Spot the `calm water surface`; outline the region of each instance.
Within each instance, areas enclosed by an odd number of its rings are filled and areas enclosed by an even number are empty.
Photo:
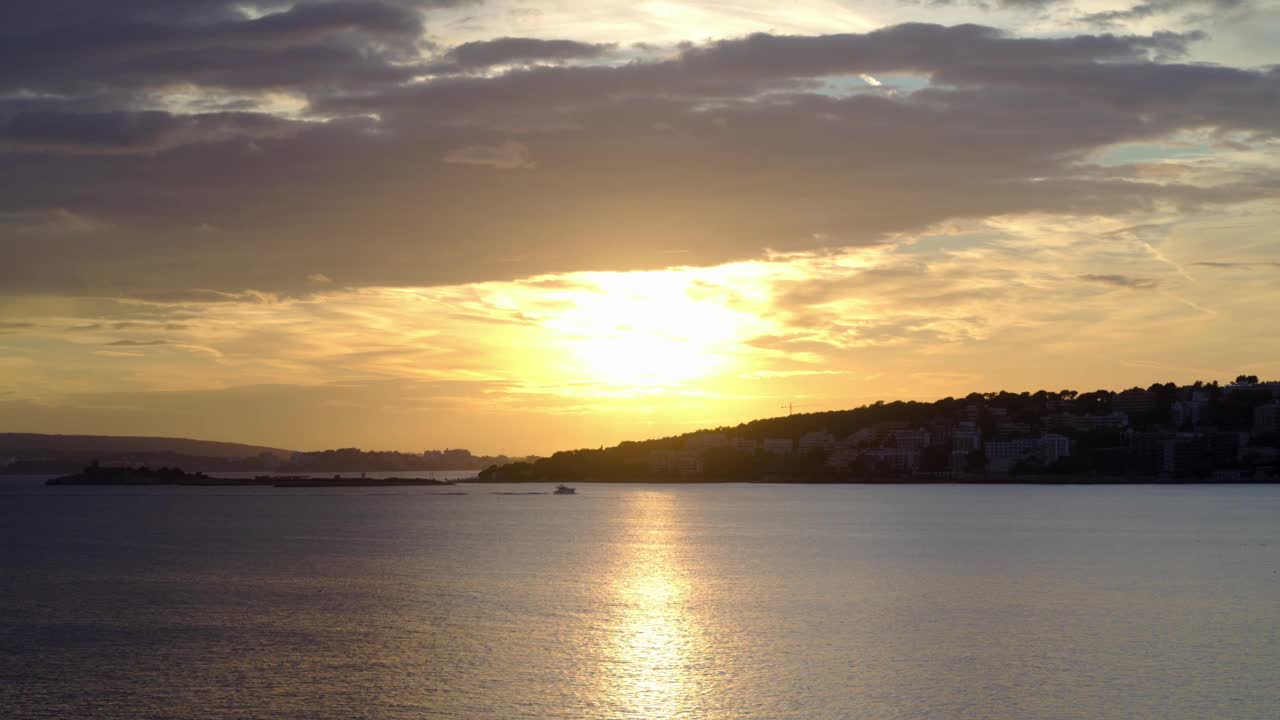
[[[1280,487],[674,486],[581,486],[579,496],[492,494],[547,491],[543,485],[368,490],[236,488],[46,488],[31,480],[0,480],[0,717],[73,719],[730,718],[805,719],[1280,718]]]

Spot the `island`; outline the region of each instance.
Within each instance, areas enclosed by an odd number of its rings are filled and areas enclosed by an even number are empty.
[[[281,476],[260,475],[249,478],[216,477],[200,472],[189,472],[173,467],[152,468],[144,466],[104,466],[94,462],[76,474],[49,479],[45,485],[90,486],[150,485],[197,486],[262,486],[282,488],[319,487],[394,487],[455,485],[452,481],[429,478],[381,478],[332,476],[322,477],[301,475]]]

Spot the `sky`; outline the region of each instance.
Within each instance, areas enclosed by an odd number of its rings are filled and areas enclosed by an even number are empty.
[[[346,446],[414,451],[450,446],[511,455],[607,445],[796,412],[842,409],[878,400],[933,399],[977,391],[1112,388],[1280,372],[1280,5],[1275,0],[477,1],[53,0],[0,5],[0,431],[186,436],[307,450]]]

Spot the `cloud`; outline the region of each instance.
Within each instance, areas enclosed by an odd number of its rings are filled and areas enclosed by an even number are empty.
[[[158,89],[181,82],[223,87],[327,87],[408,79],[414,70],[402,64],[412,58],[424,32],[419,9],[430,4],[349,0],[314,2],[304,0],[280,11],[253,17],[242,12],[243,5],[229,0],[204,0],[163,4],[150,0],[125,0],[112,4],[109,12],[101,4],[80,0],[64,0],[35,7],[28,5],[0,9],[0,71],[0,90],[52,90],[64,95],[109,87],[133,90]]]
[[[983,0],[927,0],[923,2],[916,0],[899,0],[904,5],[917,5],[924,4],[936,7],[944,7],[964,5],[969,5],[984,10],[990,10],[994,8],[1005,9],[1035,11],[1041,12],[1055,5],[1068,4],[1070,0],[997,0],[993,3]]]
[[[1264,357],[1277,351],[1264,313],[1204,313],[1201,309],[1228,300],[1265,306],[1280,300],[1270,276],[1245,273],[1184,283],[1138,242],[1117,242],[1118,220],[1031,215],[946,224],[906,238],[861,248],[774,253],[735,263],[640,272],[573,272],[508,281],[434,286],[313,288],[305,294],[262,297],[261,293],[192,294],[163,303],[123,299],[78,305],[65,302],[25,321],[41,326],[5,337],[8,350],[35,359],[0,380],[44,409],[0,407],[0,417],[127,424],[123,418],[84,411],[89,406],[145,407],[149,422],[183,426],[169,411],[184,402],[212,427],[249,432],[232,410],[250,401],[271,405],[275,424],[251,427],[264,438],[282,438],[295,428],[277,408],[294,403],[325,419],[322,443],[412,443],[411,433],[448,408],[456,444],[480,447],[497,434],[530,450],[545,450],[609,434],[602,425],[564,426],[568,413],[616,423],[617,439],[647,435],[643,422],[705,419],[713,426],[759,415],[761,407],[808,395],[836,407],[886,397],[936,397],[988,387],[1038,387],[1047,372],[1072,379],[1082,366],[1114,372],[1117,346],[1124,359],[1145,360],[1176,354],[1190,364],[1215,362],[1223,342],[1239,343]],[[46,342],[53,335],[94,352],[132,351],[127,364],[95,364],[91,387],[115,389],[115,399],[85,391],[83,356]],[[667,363],[691,349],[702,374],[695,379],[650,384],[645,366]],[[320,402],[358,403],[369,415],[328,416],[315,407]],[[1176,255],[1168,233],[1152,225],[1142,237]],[[400,418],[393,440],[372,438],[365,426],[384,428],[387,417]],[[1096,292],[1087,285],[1151,290],[1158,276],[1159,292]],[[1150,339],[1139,347],[1126,343],[1135,327],[1147,328]],[[160,335],[171,352],[144,352]],[[1030,359],[1010,369],[1009,356],[1031,352]],[[1065,386],[1097,384],[1096,374]],[[1147,371],[1133,371],[1134,382],[1151,380]],[[83,328],[70,337],[57,328]]]
[[[33,210],[18,210],[7,212],[0,211],[0,228],[13,233],[44,235],[67,235],[97,232],[112,229],[110,224],[84,215],[71,212],[63,208],[54,208]]]
[[[1153,289],[1159,285],[1159,281],[1151,278],[1140,278],[1117,274],[1098,274],[1089,273],[1078,276],[1083,280],[1090,282],[1108,285],[1116,287],[1122,287],[1136,289]]]
[[[1109,26],[1131,21],[1142,20],[1153,16],[1188,10],[1192,10],[1210,13],[1224,13],[1245,8],[1250,4],[1250,0],[1149,0],[1134,5],[1124,10],[1111,10],[1094,12],[1083,15],[1081,19],[1085,22],[1101,26]]]
[[[554,40],[514,37],[504,37],[491,40],[469,42],[453,48],[446,56],[447,60],[464,69],[484,68],[489,66],[536,61],[558,62],[567,60],[599,58],[615,48],[613,44],[586,43],[569,40]]]
[[[577,53],[584,62],[443,77],[422,76],[425,41],[388,20],[407,10],[425,24],[431,19],[406,3],[351,19],[336,10],[281,11],[275,25],[253,25],[229,4],[128,5],[128,21],[199,28],[215,56],[157,59],[150,30],[131,36],[106,17],[87,86],[30,64],[21,76],[35,97],[0,99],[0,216],[62,210],[96,223],[83,237],[34,227],[0,272],[0,283],[16,292],[62,291],[147,298],[178,297],[197,287],[234,295],[249,287],[284,297],[317,289],[298,267],[342,267],[342,283],[351,287],[450,284],[596,269],[654,269],[680,263],[702,265],[837,245],[863,248],[946,221],[1028,213],[1143,217],[1160,209],[1202,213],[1280,195],[1280,175],[1272,164],[1234,162],[1215,151],[1177,175],[1153,177],[1135,165],[1099,165],[1097,155],[1124,144],[1161,144],[1198,132],[1214,143],[1269,143],[1280,127],[1280,71],[1173,62],[1197,42],[1198,34],[1020,36],[988,26],[903,24],[869,32],[811,36],[760,34],[688,45],[662,56],[646,54],[625,61],[571,44],[472,45],[477,60],[516,62],[517,54]],[[351,51],[375,59],[390,75],[356,81],[338,56]],[[896,94],[831,90],[861,74],[895,85]],[[53,14],[8,31],[26,37],[67,30]],[[152,82],[104,48],[109,46],[162,66]],[[292,54],[298,65],[276,64],[246,53]],[[221,54],[230,47],[248,69],[232,71]],[[298,74],[253,85],[283,66]],[[183,95],[166,95],[180,77]],[[226,110],[233,99],[251,109]]]
[[[234,138],[257,138],[276,137],[295,132],[299,124],[261,113],[212,113],[192,115],[178,115],[160,111],[122,112],[103,113],[24,112],[11,117],[0,131],[0,148],[22,152],[114,153],[154,152],[192,143],[212,143]]]
[[[479,145],[472,145],[452,150],[443,157],[443,162],[456,164],[489,166],[498,169],[512,169],[531,168],[536,165],[530,160],[528,147],[521,143],[508,139],[500,145],[493,146]]]
[[[1258,261],[1240,261],[1236,262],[1220,261],[1201,261],[1190,263],[1193,266],[1232,270],[1255,269],[1280,268],[1280,261],[1256,260]]]
[[[155,340],[143,341],[123,339],[107,343],[107,345],[112,346],[137,347],[148,346],[152,346],[168,344],[167,341],[161,340]]]

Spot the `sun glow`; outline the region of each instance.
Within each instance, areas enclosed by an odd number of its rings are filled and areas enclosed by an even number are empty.
[[[678,271],[600,275],[594,290],[573,290],[568,308],[545,322],[545,327],[555,331],[570,359],[571,370],[590,381],[625,387],[669,387],[734,369],[741,362],[739,348],[757,317],[734,310],[713,298],[700,296],[701,285],[689,275]]]

